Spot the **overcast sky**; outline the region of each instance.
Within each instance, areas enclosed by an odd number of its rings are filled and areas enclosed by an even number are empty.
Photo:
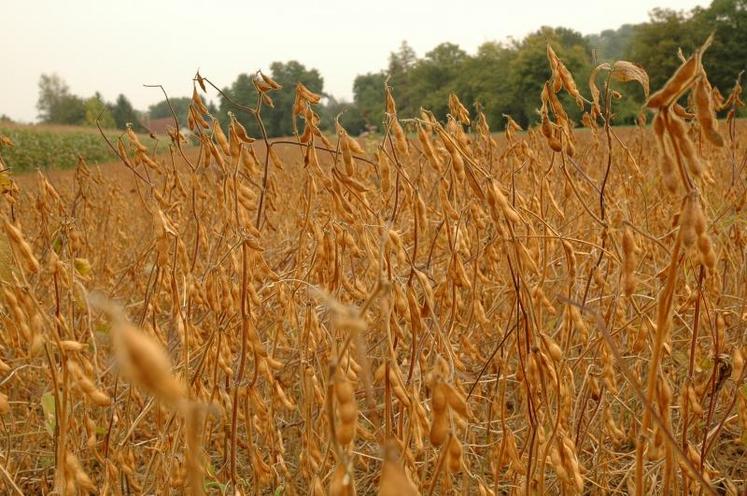
[[[73,93],[88,97],[98,90],[111,102],[120,92],[128,96],[136,108],[143,110],[162,98],[159,90],[142,87],[144,83],[162,83],[173,97],[191,95],[191,79],[197,68],[221,86],[228,86],[239,73],[267,69],[271,62],[295,59],[322,72],[325,91],[339,98],[351,99],[354,76],[386,67],[389,53],[407,39],[419,57],[442,41],[454,42],[472,54],[483,41],[520,38],[544,25],[569,27],[586,34],[648,20],[648,12],[657,6],[685,10],[710,3],[706,0],[609,0],[519,1],[364,0],[326,1],[268,0],[213,2],[190,0],[170,1],[148,0],[115,1],[103,0],[0,0],[0,113],[22,121],[35,120],[39,75],[56,71],[69,85]]]

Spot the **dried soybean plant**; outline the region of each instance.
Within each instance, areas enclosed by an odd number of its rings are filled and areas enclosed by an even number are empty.
[[[687,57],[667,85],[650,95],[645,71],[626,60],[600,65],[592,73],[585,97],[559,52],[547,47],[550,77],[538,97],[540,124],[525,131],[508,115],[504,136],[491,133],[486,116],[451,93],[443,122],[427,110],[403,118],[396,105],[397,88],[381,88],[385,118],[379,140],[359,141],[346,130],[342,114],[331,136],[320,129],[319,96],[301,84],[286,89],[261,72],[255,73],[256,102],[237,102],[224,124],[208,113],[203,95],[220,87],[198,72],[188,115],[176,115],[167,140],[150,149],[130,128],[111,144],[122,165],[90,168],[83,160],[70,174],[3,177],[0,247],[0,485],[8,493],[102,494],[446,494],[739,493],[745,484],[744,437],[747,430],[747,392],[744,385],[745,262],[745,170],[740,164],[745,126],[734,117],[742,99],[740,81],[725,99],[709,83],[702,62],[709,42]],[[614,127],[615,104],[631,80],[640,85],[655,116],[651,127]],[[278,91],[294,92],[293,137],[269,139],[263,123]],[[237,117],[241,112],[256,120],[260,136],[250,136]],[[578,107],[586,130],[577,129],[563,96]],[[180,131],[183,120],[199,144],[190,145]],[[716,120],[716,111],[728,112],[726,124]]]

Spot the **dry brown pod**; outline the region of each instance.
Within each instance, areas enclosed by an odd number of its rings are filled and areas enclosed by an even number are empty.
[[[703,69],[693,91],[693,98],[696,110],[696,116],[700,125],[702,132],[710,142],[719,147],[724,145],[724,141],[718,131],[718,121],[715,113],[713,99],[713,92]]]
[[[303,83],[299,82],[296,87],[296,93],[304,100],[312,104],[318,104],[321,99],[321,95],[315,93],[308,89]]]
[[[353,480],[350,476],[348,469],[341,463],[338,464],[333,474],[330,482],[328,496],[353,496],[356,494]]]
[[[262,72],[260,70],[259,74],[263,81],[267,84],[274,90],[278,90],[282,88],[282,85],[281,85],[276,81]]]
[[[447,451],[447,467],[450,473],[460,472],[462,463],[463,448],[461,443],[456,436],[451,436]]]
[[[40,265],[37,259],[34,255],[31,246],[29,245],[20,229],[8,220],[10,219],[4,218],[3,222],[10,244],[16,252],[20,261],[26,270],[32,273],[38,272],[40,268]]]
[[[702,46],[697,49],[677,70],[662,88],[650,96],[646,104],[650,108],[657,108],[668,107],[678,100],[691,86],[698,76],[701,70],[701,58],[703,53],[711,45],[713,38],[711,34]]]
[[[647,101],[647,107],[656,109],[669,106],[677,100],[688,88],[695,79],[699,69],[699,57],[695,54],[683,64],[680,67],[662,89],[653,94]]]
[[[579,108],[583,108],[584,100],[580,93],[570,72],[562,61],[558,57],[549,42],[547,45],[547,54],[552,70],[553,92],[556,93],[563,87],[575,100]]]
[[[134,383],[155,396],[161,401],[172,406],[181,406],[187,398],[186,387],[172,372],[171,360],[162,345],[129,322],[121,308],[97,294],[93,294],[88,296],[91,305],[105,313],[111,322],[111,330],[112,342],[117,362],[124,376]]]
[[[9,402],[8,397],[7,395],[1,392],[0,393],[0,415],[4,415],[10,412],[10,406]]]
[[[355,397],[353,384],[343,376],[338,369],[334,385],[334,392],[337,403],[337,410],[340,422],[336,429],[337,442],[342,446],[346,446],[350,444],[355,436],[358,410]]]
[[[623,291],[626,296],[630,297],[635,289],[635,280],[634,273],[636,262],[636,255],[638,251],[638,247],[635,241],[632,230],[627,225],[624,229],[622,242],[623,252],[623,273],[622,277],[623,283]]]
[[[456,94],[450,92],[448,100],[450,112],[461,124],[466,125],[470,125],[470,119],[468,110],[464,106],[459,99]]]
[[[110,406],[112,402],[110,397],[102,391],[86,376],[84,372],[78,364],[71,360],[67,360],[67,368],[77,385],[94,404],[100,407],[106,407]]]
[[[740,346],[735,346],[732,357],[732,371],[731,378],[737,383],[741,378],[745,368],[745,359],[744,354],[740,348]]]
[[[395,440],[391,439],[385,442],[383,450],[384,451],[382,468],[379,483],[378,496],[416,496],[420,494],[416,487],[406,474],[399,460],[399,453],[400,449]]]
[[[443,444],[447,437],[450,429],[448,412],[438,413],[434,412],[433,420],[431,424],[430,437],[431,443],[435,446],[439,446]]]

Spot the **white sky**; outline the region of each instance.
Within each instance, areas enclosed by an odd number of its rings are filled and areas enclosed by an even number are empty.
[[[710,3],[706,0],[563,0],[466,1],[418,0],[305,0],[254,0],[215,2],[192,0],[0,0],[0,112],[20,121],[33,121],[37,114],[38,79],[42,72],[55,72],[65,79],[73,93],[88,97],[98,90],[111,102],[122,92],[141,110],[163,98],[159,90],[142,87],[144,83],[162,83],[172,97],[191,95],[191,79],[197,68],[221,87],[229,85],[239,73],[267,69],[271,62],[295,59],[322,72],[325,92],[351,100],[354,76],[386,67],[389,53],[397,49],[403,39],[408,41],[419,57],[442,41],[454,42],[472,54],[482,42],[522,37],[544,25],[568,27],[587,34],[647,20],[649,11],[657,6],[685,10]]]

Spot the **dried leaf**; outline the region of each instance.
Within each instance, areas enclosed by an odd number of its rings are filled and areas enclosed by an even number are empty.
[[[640,83],[644,91],[644,95],[648,98],[650,90],[648,76],[645,70],[638,66],[630,62],[622,60],[618,60],[613,64],[611,74],[612,78],[622,82],[636,81]]]

